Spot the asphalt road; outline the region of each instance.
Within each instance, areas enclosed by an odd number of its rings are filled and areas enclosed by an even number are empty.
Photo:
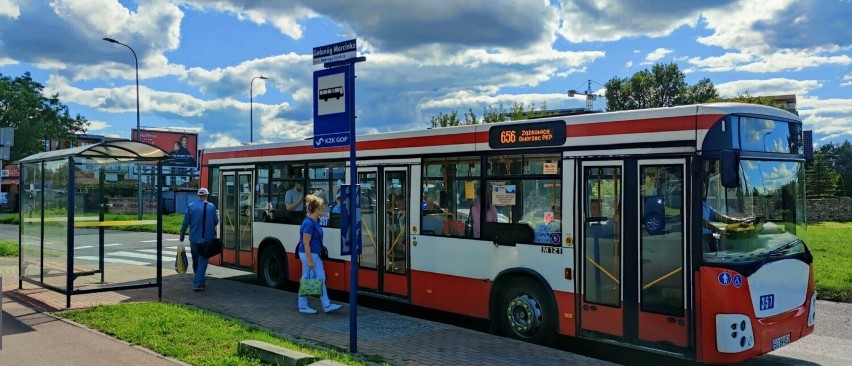
[[[740,364],[744,366],[787,365],[852,365],[852,304],[818,301],[816,331],[806,338],[766,355]],[[156,260],[156,255],[150,251],[155,245],[156,236],[152,233],[118,232],[110,232],[105,242],[110,245],[105,247],[106,257],[115,260],[133,261],[142,266],[153,266]],[[169,270],[173,270],[175,251],[174,247],[178,244],[178,235],[164,234],[163,268]],[[0,225],[0,238],[18,238],[18,225]],[[78,249],[74,256],[97,256],[97,248]],[[88,241],[97,242],[97,236],[94,232],[80,236],[80,243],[86,242],[83,246],[91,245]],[[646,360],[640,356],[638,364],[657,363],[657,359]],[[664,363],[680,363],[675,360],[665,360]],[[603,358],[607,358],[604,353]]]

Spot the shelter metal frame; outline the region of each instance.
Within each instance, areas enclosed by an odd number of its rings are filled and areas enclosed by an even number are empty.
[[[39,182],[39,218],[25,217],[24,200],[19,200],[20,204],[19,257],[19,289],[23,289],[23,281],[66,295],[66,307],[71,308],[71,295],[90,293],[152,287],[158,287],[158,298],[162,301],[162,212],[162,191],[164,183],[163,166],[165,161],[172,159],[169,153],[155,146],[143,142],[127,140],[115,140],[97,144],[33,154],[18,161],[21,177],[20,183],[22,187],[29,179],[24,180],[27,167],[38,167]],[[105,228],[128,225],[149,225],[156,224],[156,249],[157,265],[155,282],[128,284],[133,281],[107,286],[84,289],[74,289],[74,282],[79,276],[101,275],[101,283],[105,283]],[[105,175],[103,166],[113,164],[140,163],[157,163],[156,174],[156,197],[157,207],[156,220],[105,221],[104,184]],[[66,249],[65,288],[45,283],[45,225],[47,221],[64,221],[67,226],[66,239]],[[76,206],[75,193],[77,189],[76,177],[77,163],[90,162],[99,165],[97,200],[99,206],[97,221],[92,218],[88,220],[75,220]],[[45,179],[44,168],[47,163],[60,162],[67,162],[67,181],[65,185],[67,217],[55,217],[45,220]],[[98,228],[99,255],[98,268],[87,271],[74,271],[75,228]],[[39,257],[38,280],[25,275],[24,224],[39,222]],[[141,174],[136,177],[141,185]]]

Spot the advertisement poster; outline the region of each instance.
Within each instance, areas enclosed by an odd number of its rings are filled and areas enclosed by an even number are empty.
[[[197,139],[198,135],[194,133],[168,131],[148,130],[141,130],[139,141],[156,146],[170,153],[174,160],[166,162],[165,165],[176,166],[197,167]],[[137,141],[135,128],[132,132],[132,138]]]
[[[512,206],[516,204],[516,185],[494,185],[492,193],[492,204],[496,206]]]

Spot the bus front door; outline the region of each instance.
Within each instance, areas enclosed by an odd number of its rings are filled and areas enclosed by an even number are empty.
[[[408,171],[408,167],[391,167],[371,168],[359,168],[358,176],[361,187],[362,249],[359,264],[359,290],[397,297],[408,297],[409,237],[408,230],[410,219],[407,214],[411,204]]]
[[[593,337],[600,336],[621,338],[624,334],[624,305],[622,301],[622,284],[625,279],[622,275],[623,241],[623,213],[621,209],[624,198],[624,166],[622,161],[612,161],[600,162],[585,162],[582,166],[582,182],[576,186],[581,189],[582,221],[583,233],[579,261],[581,270],[580,319],[579,323],[582,334]]]
[[[219,209],[220,215],[220,237],[223,242],[222,265],[240,268],[252,268],[252,237],[253,193],[251,187],[253,187],[252,171],[222,171],[220,176],[221,192]]]
[[[684,233],[685,192],[684,187],[685,160],[681,159],[654,160],[588,161],[582,164],[581,187],[582,224],[583,230],[579,260],[581,275],[578,285],[582,289],[578,301],[580,310],[579,333],[586,337],[608,339],[684,354],[688,353],[689,339],[689,321],[686,297],[686,245]]]

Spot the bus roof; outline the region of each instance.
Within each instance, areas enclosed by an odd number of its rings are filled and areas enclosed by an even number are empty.
[[[565,146],[591,146],[605,144],[619,144],[670,141],[695,141],[700,138],[698,132],[704,132],[718,120],[728,114],[757,115],[773,118],[799,121],[799,117],[782,109],[768,106],[740,103],[714,103],[707,104],[586,114],[527,120],[392,132],[357,136],[356,140],[359,157],[389,155],[420,155],[428,153],[443,153],[490,150],[488,142],[488,130],[495,126],[553,121],[564,121],[568,130]],[[295,155],[305,159],[331,159],[348,157],[349,147],[315,149],[312,145],[312,138],[301,140],[205,149],[203,158],[205,162],[227,159],[255,163],[267,160],[275,160],[274,156]],[[607,137],[603,141],[593,137]]]

